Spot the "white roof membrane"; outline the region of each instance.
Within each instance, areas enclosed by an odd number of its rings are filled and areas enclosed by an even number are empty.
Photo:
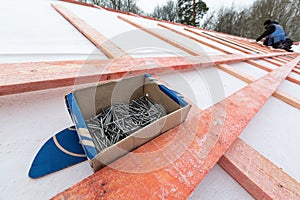
[[[300,99],[300,89],[299,85],[287,80],[285,80],[279,87],[278,89],[281,91],[282,91],[286,93],[299,99]]]
[[[173,88],[174,88],[184,96],[190,100],[201,109],[205,109],[211,106],[227,97],[247,85],[243,82],[214,67],[209,67],[209,68],[190,70],[192,71],[174,71],[156,75],[166,82]]]
[[[294,72],[291,72],[289,75],[289,76],[294,78],[299,81],[300,81],[300,75]]]
[[[263,60],[254,60],[256,61],[252,61],[255,62],[259,64],[263,65],[272,69],[275,69],[279,67],[275,65],[270,63]]]
[[[0,135],[1,139],[0,150],[0,199],[48,199],[92,174],[92,170],[87,161],[41,178],[33,180],[27,176],[31,163],[39,149],[49,138],[59,131],[73,125],[65,104],[64,96],[71,91],[72,87],[60,88],[13,95],[0,96]],[[0,10],[0,21],[0,63],[11,62],[25,62],[59,60],[101,59],[107,59],[105,55],[99,50],[64,18],[50,6],[50,1],[30,0],[24,1],[13,0],[2,2]],[[155,21],[73,4],[57,1],[53,3],[63,5],[106,37],[126,51],[133,57],[149,57],[182,56],[189,54],[153,36],[148,34],[121,20],[116,17],[121,15],[162,35],[201,53],[211,55],[224,55],[226,54],[159,27]],[[300,182],[299,138],[298,129],[300,121],[299,109],[293,107],[275,98],[271,97],[241,134],[242,139]],[[155,75],[202,109],[206,109],[246,86],[244,82],[214,67],[196,68],[186,71],[171,71]],[[238,199],[253,200],[251,196],[217,164],[208,174],[188,199]],[[244,73],[257,79],[268,73],[262,70],[243,62],[229,65]],[[182,26],[164,23],[167,26],[233,53],[245,54],[238,51],[183,30]],[[300,85],[285,80],[278,89],[300,99]],[[257,62],[275,69],[279,67],[259,59]],[[291,72],[292,77],[300,80],[300,76]]]
[[[0,123],[2,127],[0,131],[1,142],[0,149],[0,169],[1,173],[0,186],[0,199],[48,199],[86,177],[92,174],[92,170],[87,162],[62,170],[50,175],[37,179],[32,179],[28,177],[29,168],[36,154],[43,144],[57,132],[72,125],[72,123],[65,105],[64,95],[70,91],[70,87],[58,89],[48,90],[0,97]]]
[[[189,197],[188,200],[223,200],[221,199],[236,200],[242,199],[245,200],[254,200],[254,198],[246,191],[228,174],[217,164],[212,169],[205,177],[202,181],[194,191]]]
[[[64,60],[74,60],[87,59],[92,54],[96,54],[93,58],[103,59],[107,58],[98,49],[68,22],[55,11],[50,5],[50,1],[45,0],[41,1],[37,0],[23,1],[11,0],[13,1],[5,1],[1,2],[1,8],[0,17],[7,20],[0,20],[0,25],[1,29],[0,34],[0,62],[5,63],[18,62]]]
[[[299,156],[300,148],[299,143],[300,137],[299,133],[300,115],[299,110],[287,104],[276,98],[271,97],[261,110],[258,113],[242,133],[240,137],[246,142],[259,152],[270,160],[276,165],[281,168],[291,176],[300,182],[300,161]]]
[[[117,17],[120,14],[102,10],[95,8],[85,7],[78,5],[63,3],[64,6],[69,9],[80,18],[86,22],[94,28],[100,33],[110,40],[133,57],[142,57],[138,54],[146,55],[142,52],[145,50],[152,52],[147,56],[149,57],[153,56],[157,57],[168,56],[177,56],[179,55],[184,56],[189,54],[159,39],[141,30],[139,30],[135,27],[123,21]],[[127,18],[130,16],[126,16]]]
[[[243,74],[249,76],[254,77],[252,78],[258,79],[267,74],[268,72],[264,70],[258,68],[245,62],[239,62],[241,63],[230,64],[230,66],[239,71]]]

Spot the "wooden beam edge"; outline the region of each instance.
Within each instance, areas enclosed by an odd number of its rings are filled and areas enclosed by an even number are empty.
[[[0,83],[1,95],[6,95],[39,90],[40,89],[48,89],[70,85],[70,80],[74,80],[78,78],[82,79],[90,77],[105,76],[106,74],[123,73],[131,74],[138,73],[154,73],[171,70],[186,70],[193,69],[196,67],[204,67],[213,66],[218,64],[233,63],[245,61],[258,58],[275,56],[273,54],[267,54],[263,55],[237,55],[215,56],[209,56],[172,57],[130,58],[124,58],[113,60],[83,61],[69,61],[70,65],[67,61],[55,62],[34,62],[28,63],[0,64],[0,75],[1,79]],[[14,78],[18,75],[18,79]]]
[[[223,41],[217,38],[211,37],[213,36],[203,34],[193,30],[191,29],[185,28],[183,29],[189,32],[199,36],[218,43],[228,47],[247,54],[252,54],[253,52],[248,50],[244,48],[242,48],[236,45],[234,45],[226,41]],[[256,51],[255,53],[257,53]]]
[[[254,198],[258,200],[265,199],[271,200],[276,199],[287,199],[300,200],[300,184],[281,169],[248,145],[245,142],[238,138],[235,142],[225,154],[221,158],[218,163],[228,173],[244,187]]]
[[[51,3],[51,6],[61,15],[68,21],[80,32],[90,41],[99,49],[109,58],[113,58],[127,56],[127,53],[104,36],[86,22],[77,16],[68,9],[61,5],[58,5]]]
[[[203,112],[200,117],[194,118],[201,124],[197,134],[197,138],[201,139],[207,131],[209,124],[205,121],[210,119],[211,114],[213,107],[221,108],[225,102],[226,119],[219,135],[214,134],[208,137],[213,141],[203,141],[203,143],[195,142],[189,147],[189,151],[185,151],[181,158],[173,162],[165,168],[156,171],[152,173],[133,174],[109,168],[105,168],[88,178],[62,193],[58,194],[54,199],[63,199],[71,196],[76,198],[83,194],[87,195],[87,197],[96,198],[100,197],[107,198],[113,198],[117,199],[121,197],[126,198],[136,198],[140,197],[147,198],[157,198],[161,191],[159,188],[170,184],[173,187],[180,188],[180,193],[168,193],[168,198],[180,199],[185,198],[191,193],[191,189],[202,180],[207,173],[220,158],[234,141],[240,133],[246,126],[260,109],[284,79],[294,66],[300,59],[300,57],[285,65],[273,71],[219,103],[208,109]],[[199,156],[196,152],[204,148],[202,145],[213,145],[204,160],[200,162],[195,159]],[[127,166],[126,162],[131,163],[130,156],[126,156],[116,161],[116,164],[121,163]],[[168,136],[166,133],[154,141],[158,144],[166,144],[163,138]],[[251,102],[252,97],[256,100],[254,104],[240,105],[246,102]],[[187,120],[183,125],[189,127],[190,123],[194,123]],[[152,150],[152,143],[147,143],[144,148],[148,147]],[[136,185],[132,188],[132,184],[141,182],[143,181],[142,185]],[[105,187],[99,188],[99,184],[105,183]],[[213,142],[215,137],[218,137],[218,142]],[[140,164],[148,164],[148,162],[141,161]],[[262,86],[268,84],[268,88]],[[243,96],[244,101],[239,100]],[[130,166],[136,168],[135,164]],[[186,135],[179,132],[182,136]],[[147,191],[143,190],[146,186]],[[193,176],[194,172],[198,174]],[[186,175],[192,173],[192,176]],[[131,183],[129,186],[125,183]],[[181,179],[184,175],[185,179]],[[103,193],[104,189],[107,192]]]
[[[225,52],[224,49],[217,47],[211,44],[198,39],[189,35],[174,29],[165,25],[161,23],[158,23],[157,25],[162,27],[173,32],[188,38],[193,40],[208,47],[212,48],[218,51],[226,53],[228,53],[227,51]]]
[[[222,36],[219,35],[221,34],[215,35],[214,35],[206,31],[203,31],[203,34],[219,39],[232,44],[254,52],[255,53],[270,53],[260,48],[253,48],[252,46],[246,45],[240,42],[242,40],[234,40],[226,38]]]
[[[171,45],[188,53],[193,56],[195,56],[199,55],[199,53],[181,45],[177,42],[173,40],[167,38],[158,34],[151,30],[144,27],[143,26],[136,23],[124,17],[119,15],[118,18],[131,25],[153,36]]]
[[[249,64],[261,69],[268,72],[270,72],[274,69],[271,68],[258,63],[251,60],[247,61],[248,64],[249,62]],[[296,84],[300,85],[300,80],[297,80],[297,79],[290,76],[287,76],[286,80],[290,81]]]
[[[246,75],[230,66],[226,64],[217,65],[218,68],[227,73],[249,84],[255,81],[255,78]],[[288,94],[278,90],[273,93],[273,96],[294,107],[298,109],[300,109],[300,100]]]
[[[254,51],[256,51],[256,48],[253,49],[249,47],[246,49],[250,49],[248,50],[244,50],[241,48],[234,47],[235,44],[236,45],[244,47],[242,48],[247,48],[241,45],[231,41],[224,38],[220,38],[216,36],[214,36],[209,33],[205,33],[205,34],[210,36],[211,37],[215,37],[216,42],[218,42],[224,44],[226,46],[230,47],[248,54],[251,54],[251,50]],[[273,60],[267,59],[265,58],[261,60],[263,60],[277,66],[280,66],[285,63],[291,61],[282,60],[282,58],[274,57]],[[204,37],[204,34],[201,34],[197,32],[188,29],[184,29],[186,30]],[[271,51],[262,51],[258,52],[255,53],[262,53],[273,52]],[[210,39],[210,38],[208,37],[205,38],[209,39]],[[221,41],[224,40],[225,42]],[[211,39],[213,40],[213,38],[211,38]],[[227,45],[226,43],[227,41]],[[232,45],[233,43],[234,45]]]
[[[164,25],[159,23],[158,25],[162,27],[172,31],[178,34],[182,35],[191,39],[195,41],[203,44],[210,47],[225,53],[230,54],[232,54],[226,50],[223,49],[210,44],[188,35],[179,31]],[[272,69],[252,61],[246,61],[250,64],[260,68],[269,72],[273,70]],[[288,76],[287,79],[288,80],[299,85],[300,85],[300,81],[290,76]],[[189,29],[185,29],[187,28],[183,29],[191,32],[197,35],[202,35],[198,33]],[[264,60],[271,63],[276,63],[265,58],[261,58]],[[230,47],[233,45],[226,44],[224,42],[224,45]],[[290,55],[290,53],[285,53],[285,52],[281,54],[284,55]],[[239,51],[247,52],[241,49],[241,50]],[[277,66],[281,66],[281,65],[277,63]],[[240,49],[241,48],[234,48],[236,49]],[[247,54],[250,55],[254,55],[252,54]],[[258,54],[256,55],[260,55],[262,54]]]

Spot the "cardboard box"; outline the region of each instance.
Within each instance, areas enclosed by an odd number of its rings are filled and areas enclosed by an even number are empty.
[[[109,82],[108,82],[95,86],[77,90],[67,95],[66,96],[66,103],[77,130],[80,139],[89,161],[94,171],[98,170],[131,151],[154,138],[164,132],[182,123],[186,118],[191,106],[176,92],[159,83],[159,82],[149,75],[146,74]],[[95,116],[104,109],[116,103],[128,103],[132,100],[146,95],[153,103],[157,103],[161,105],[166,109],[167,115],[138,130],[124,139],[98,153],[96,149],[91,136],[87,128],[85,121]]]

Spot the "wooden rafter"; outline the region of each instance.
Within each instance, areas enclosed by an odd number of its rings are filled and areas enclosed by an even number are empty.
[[[234,49],[247,54],[260,53],[258,52],[254,52],[243,47],[237,46],[239,45],[229,43],[226,41],[222,40],[218,38],[215,38],[211,36],[209,36],[199,32],[200,31],[196,31],[189,28],[185,28],[183,29],[194,34],[210,40],[226,46],[232,48],[230,49]],[[228,53],[228,51],[225,52]]]
[[[116,76],[112,78],[117,78],[122,76],[125,75],[121,72],[119,73],[115,73],[115,75]],[[111,78],[111,74],[112,76],[114,73],[107,75],[103,74],[105,75],[102,77],[107,77],[104,79],[108,79]],[[114,47],[111,47],[111,49],[114,49]],[[112,57],[113,57],[113,56],[112,55]],[[134,72],[133,71],[133,73],[134,73]],[[110,78],[108,78],[108,77],[109,77]],[[252,81],[253,81],[253,80],[252,79]],[[235,143],[234,142],[234,144],[235,144]],[[233,146],[234,146],[234,145],[233,144]],[[223,157],[224,157],[224,156],[223,155]]]
[[[218,33],[212,34],[207,31],[203,31],[203,33],[212,37],[214,37],[228,42],[234,44],[241,46],[250,50],[259,51],[260,53],[264,53],[277,52],[285,52],[285,50],[278,49],[274,50],[274,49],[272,50],[268,48],[267,47],[260,44],[252,43],[254,42],[249,42],[249,40],[242,39],[238,39],[237,41],[232,39],[227,36],[227,37],[222,36],[222,34]],[[290,61],[296,57],[293,57],[289,59],[286,57],[283,58],[280,58],[281,59],[283,59],[289,62]],[[279,60],[280,59],[278,58],[274,58],[275,60]]]
[[[200,33],[196,31],[187,28],[183,29],[186,30],[190,32],[200,36],[219,43],[224,45],[242,52],[247,54],[258,53],[270,53],[271,51],[260,50],[257,48],[250,47],[231,40],[225,39],[219,36],[219,37],[206,32]],[[268,59],[261,59],[271,64],[278,66],[280,66],[285,63],[291,61],[283,57],[274,57],[276,58]],[[293,69],[293,72],[298,73],[297,70]]]
[[[41,62],[7,64],[0,64],[0,96],[5,95],[32,91],[46,89],[68,86],[76,84],[91,83],[116,78],[120,78],[127,74],[156,73],[171,70],[182,70],[195,69],[195,67],[203,67],[214,66],[218,64],[234,63],[239,62],[267,57],[273,57],[281,54],[275,53],[276,54],[252,55],[237,55],[215,56],[172,57],[135,58],[124,58],[113,60],[76,61]],[[20,77],[17,79],[14,77]]]
[[[272,71],[273,69],[270,67],[268,67],[266,66],[251,60],[246,62],[254,66],[264,70],[268,72]],[[300,85],[300,80],[298,80],[295,78],[291,76],[287,76],[286,80],[290,81],[299,85]]]
[[[76,28],[86,37],[98,48],[109,58],[111,58],[122,57],[127,56],[126,52],[116,45],[111,41],[83,20],[81,19],[73,13],[68,9],[61,5],[55,4],[51,4],[52,7],[67,20]]]
[[[243,74],[243,73],[236,69],[226,64],[221,64],[216,66],[218,67],[218,68],[239,79],[249,84],[255,81],[255,78]],[[278,90],[277,91],[273,93],[273,96],[294,107],[298,109],[300,109],[300,99],[298,99],[288,94]]]
[[[177,43],[172,42],[167,38],[159,35],[155,33],[151,30],[150,29],[146,29],[140,25],[138,25],[130,20],[124,19],[123,20],[132,25],[145,31],[150,34],[163,40],[176,47],[181,49],[187,52],[188,53],[190,52],[185,50],[187,49],[181,45]],[[207,37],[204,35],[186,28],[183,29],[186,30],[199,36],[201,36],[216,42],[218,42],[222,44],[248,54],[249,56],[251,52],[252,51],[242,49],[241,47],[237,47],[232,44],[228,44],[228,43],[218,39],[210,38],[212,37]],[[283,92],[277,91],[280,93],[275,96],[287,103],[293,106],[298,104],[297,103],[297,99],[296,101],[295,98],[288,95],[284,96],[285,95]],[[200,40],[196,38],[190,36],[179,31],[159,23],[158,25],[169,30],[186,37],[194,40],[203,44],[208,45],[208,43]],[[227,67],[226,71],[235,73],[234,72],[233,68],[228,69]],[[291,80],[296,81],[296,79],[289,77],[286,79]],[[229,53],[229,52],[221,48],[220,49],[224,52]],[[248,64],[252,64],[252,60],[250,60],[246,62],[250,63]],[[221,67],[219,67],[220,69],[224,71],[225,69]],[[200,55],[199,53],[194,53],[193,51],[193,54]],[[266,67],[265,69],[268,69],[268,73],[270,68]],[[216,49],[220,47],[217,47],[213,46]],[[299,106],[296,107],[299,108]]]
[[[176,148],[172,149],[172,154],[166,152],[161,155],[161,158],[168,162],[169,156],[174,154],[177,149],[185,149],[184,153],[178,159],[155,171],[142,172],[150,163],[154,165],[156,160],[152,157],[143,156],[139,157],[142,160],[136,160],[136,157],[130,154],[123,157],[113,163],[113,167],[121,167],[124,171],[106,167],[61,193],[55,196],[53,199],[79,199],[83,197],[86,199],[95,199],[99,198],[112,199],[134,199],[138,198],[149,199],[159,198],[174,199],[180,199],[187,198],[194,188],[204,177],[237,138],[238,136],[278,87],[292,69],[300,60],[300,56],[291,62],[271,72],[220,102],[202,112],[200,116],[196,115],[189,115],[185,123],[182,124],[180,131],[177,131],[179,127],[171,130],[134,151],[136,153],[149,152],[156,151],[162,148],[172,140],[174,135],[179,139]],[[196,133],[191,145],[185,146],[184,141],[191,132],[190,128],[196,121],[198,125]],[[138,173],[130,173],[125,170],[142,170]],[[159,164],[163,160],[158,160]],[[210,129],[211,124],[214,128]]]
[[[232,54],[232,53],[226,50],[219,47],[215,47],[215,46],[207,42],[202,41],[194,37],[190,36],[187,34],[183,33],[179,31],[169,27],[162,24],[157,24],[160,26],[179,34],[187,37],[197,42],[201,43],[214,49],[228,54]],[[288,80],[297,84],[300,85],[300,81],[290,76],[288,76],[287,79]],[[264,67],[264,71],[265,70],[269,72],[269,68],[271,71],[272,69],[268,67]],[[251,59],[250,61],[245,61],[249,64],[253,65],[253,61],[252,63]],[[272,63],[270,64],[274,64],[275,62],[268,60],[265,61]],[[282,52],[284,56],[285,55],[290,55],[292,54],[287,54],[284,52]],[[236,47],[236,49],[241,49],[238,47]],[[229,45],[230,48],[233,45]],[[224,41],[223,44],[225,45]],[[258,66],[256,65],[254,65],[254,66]],[[242,49],[241,51],[243,52]],[[251,55],[253,54],[248,54]],[[263,59],[265,59],[264,57]],[[276,65],[278,66],[280,65]],[[277,64],[279,63],[276,63]]]
[[[233,44],[242,48],[248,49],[249,50],[253,52],[254,53],[267,53],[269,52],[265,50],[265,49],[258,46],[252,47],[254,46],[249,46],[248,44],[246,45],[245,43],[239,42],[243,40],[239,40],[238,42],[234,40],[227,38],[225,38],[219,35],[208,33],[210,32],[204,31],[203,30],[203,35],[206,35],[207,37],[214,38],[224,41],[224,42]]]
[[[155,37],[172,45],[175,47],[180,49],[188,53],[193,56],[195,56],[199,55],[199,53],[189,49],[189,48],[184,47],[174,40],[168,39],[164,37],[150,29],[148,29],[126,18],[119,15],[118,18],[124,21],[141,30],[142,30],[147,33]]]
[[[287,174],[281,169],[275,165],[240,139],[238,138],[235,142],[225,154],[221,158],[218,163],[254,197],[255,199],[259,200],[263,199],[267,200],[280,199],[287,199],[300,200],[300,186],[299,182],[294,179]]]

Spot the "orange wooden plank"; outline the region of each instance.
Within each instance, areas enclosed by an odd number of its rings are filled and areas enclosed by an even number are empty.
[[[248,41],[241,41],[241,43],[245,43],[243,44],[247,45],[252,48],[257,49],[261,49],[262,53],[279,52],[286,52],[285,50],[279,49],[271,49],[263,45],[256,43],[252,43]],[[293,58],[281,57],[277,57],[273,59],[275,60],[283,62],[285,61],[286,62],[290,62],[291,60],[295,58],[295,57]],[[269,62],[268,60],[267,62]]]
[[[213,35],[207,33],[208,36],[205,35],[193,30],[186,28],[183,29],[194,34],[208,39],[219,43],[234,49],[245,53],[250,54],[253,52],[243,46],[239,45],[235,42],[231,44],[231,42],[224,39],[214,38]],[[254,81],[253,80],[251,82],[250,79],[241,74],[237,72],[232,68],[229,69],[230,66],[225,66],[227,67],[221,66],[218,67],[224,71],[226,71],[238,78],[243,80],[249,83]],[[294,106],[295,104],[298,109],[299,107],[299,103],[298,105],[297,99],[291,97],[287,95],[288,96],[284,96],[282,92],[278,92],[280,93],[275,95],[287,103]],[[278,63],[271,61],[273,60],[267,59],[269,60],[265,59],[268,61],[270,60],[270,63],[274,63],[278,64]],[[163,24],[158,24],[161,26],[166,28],[170,28],[163,25]],[[174,32],[177,31],[175,32],[182,34],[178,31],[174,30]],[[293,69],[294,73],[296,70],[298,69]],[[230,52],[224,51],[225,52],[229,53]],[[247,62],[250,64],[251,64],[251,62]],[[281,63],[280,66],[282,65]]]
[[[226,40],[234,41],[238,41],[238,43],[242,44],[255,49],[262,51],[263,53],[274,52],[274,51],[265,46],[259,43],[254,43],[249,41],[249,39],[243,38],[242,38],[235,40],[228,36],[221,36],[221,34],[217,33],[215,34],[219,36],[218,37],[224,38]],[[276,50],[275,51],[279,51],[277,50]],[[282,52],[281,50],[280,52]]]
[[[218,68],[239,79],[249,84],[255,81],[255,78],[245,75],[241,72],[226,64],[217,65]],[[272,94],[274,95],[273,96],[294,107],[300,109],[300,99],[298,99],[288,94],[278,90]]]
[[[288,57],[283,57],[279,56],[281,57],[277,57],[280,58],[286,61],[287,62],[291,61],[293,59]]]
[[[214,37],[210,35],[206,34],[206,35],[197,31],[187,28],[184,28],[184,30],[185,30],[199,36],[203,37],[212,41],[214,41],[218,43],[226,46],[236,50],[240,51],[244,53],[250,54],[255,53],[259,53],[256,51],[254,52],[245,48],[240,46],[241,45],[233,44],[229,43],[231,42],[225,41],[216,37]]]
[[[235,140],[285,78],[292,69],[300,60],[300,56],[284,66],[269,73],[257,81],[250,84],[241,90],[197,115],[189,115],[185,123],[169,131],[157,138],[139,148],[132,153],[123,157],[112,164],[114,168],[106,167],[61,193],[55,196],[53,199],[132,199],[182,199],[187,198],[194,189]],[[193,131],[194,123],[198,121],[196,134],[189,146],[188,140]],[[150,165],[156,165],[161,166],[162,161],[168,163],[166,166],[153,171],[148,171]],[[174,147],[161,152],[162,148],[168,146],[172,141],[176,140]],[[172,159],[173,154],[178,156],[178,150],[185,151],[176,159]],[[137,154],[142,156],[136,158]]]
[[[171,57],[135,58],[125,58],[114,60],[76,61],[48,62],[17,63],[13,64],[0,64],[0,96],[5,95],[32,91],[67,86],[77,84],[98,82],[100,80],[104,80],[123,77],[126,74],[156,73],[171,70],[184,70],[193,69],[196,67],[204,67],[213,66],[217,64],[232,63],[275,56],[280,54],[266,54],[264,55],[237,55],[215,56],[177,57]]]
[[[182,35],[195,41],[210,47],[214,49],[222,52],[228,54],[232,54],[232,53],[219,47],[217,47],[211,44],[200,40],[196,38],[184,33],[172,28],[161,23],[157,23],[159,24],[157,25],[172,31],[178,34]],[[236,42],[232,44],[235,44],[233,45],[229,44],[231,41],[230,42],[225,40],[223,42],[219,40],[215,40],[213,41],[217,41],[222,44],[234,49],[239,50],[246,53],[250,54],[250,51],[237,47],[240,45],[236,45]],[[280,56],[291,55],[298,55],[294,53],[280,52],[283,54]],[[199,35],[202,36],[201,34],[194,31],[190,31],[190,32],[194,32]],[[189,30],[191,29],[186,29],[186,28],[184,29]],[[211,36],[210,33],[209,35]],[[213,38],[208,38],[211,39]]]
[[[223,42],[220,40],[216,40],[214,41],[219,41],[220,43],[225,45],[231,48],[233,48],[237,50],[239,50],[248,54],[251,52],[242,49],[238,47],[235,47],[233,46],[235,45],[227,44],[225,43],[227,42]],[[261,60],[264,60],[268,62],[277,66],[281,66],[282,64],[278,62],[271,60],[273,59],[264,58]],[[300,84],[300,81],[290,76],[288,76],[287,79],[288,80],[297,84]],[[247,63],[252,64],[250,65],[258,66],[258,65],[251,61],[247,61]],[[271,71],[273,69],[266,67],[261,67],[261,69],[267,69],[267,71]],[[202,36],[204,34],[200,34],[194,31],[190,30],[189,31],[191,32],[198,35]],[[226,50],[221,50],[221,51],[225,53],[231,54],[232,53]],[[220,50],[220,49],[221,48],[217,48],[210,46],[211,47],[217,49],[215,50]],[[296,69],[293,69],[292,71],[297,73]],[[286,54],[284,55],[288,55],[290,54]],[[189,29],[184,29],[187,30]],[[190,35],[189,37],[191,38]],[[275,57],[274,58],[275,60]]]
[[[236,69],[235,69],[232,67],[226,64],[221,64],[216,66],[218,67],[218,68],[227,73],[245,82],[249,84],[255,81],[255,78],[252,77],[247,75],[241,74],[243,73]]]
[[[128,23],[137,28],[142,30],[147,33],[153,36],[158,38],[163,41],[168,43],[169,44],[173,45],[173,46],[182,50],[188,53],[193,56],[195,56],[199,55],[199,53],[192,50],[183,46],[177,42],[173,40],[167,38],[155,32],[148,28],[143,27],[143,26],[136,23],[124,17],[120,16],[118,16],[118,18]]]
[[[232,53],[219,47],[217,47],[206,42],[205,42],[193,37],[181,32],[169,27],[159,23],[158,25],[174,32],[189,38],[194,40],[195,41],[203,44],[220,51],[228,54],[232,54]],[[287,79],[288,80],[297,84],[299,84],[300,82],[300,81],[290,76],[288,76]],[[258,65],[261,66],[263,66],[258,64],[257,64],[249,60],[249,61],[246,62],[257,67]],[[273,69],[266,67],[264,65],[262,69],[269,71],[270,71]],[[281,52],[284,53],[281,55],[292,55],[289,53]],[[266,60],[267,62],[274,63],[273,61]],[[225,45],[230,47],[233,45]],[[223,44],[225,44],[224,42]],[[249,55],[251,55],[250,53]]]
[[[263,59],[266,61],[276,66],[281,66],[282,65],[282,61],[275,60],[269,59]]]
[[[249,60],[249,61],[246,62],[254,66],[269,72],[273,70],[272,68],[262,65],[254,61]],[[287,76],[286,80],[290,81],[299,85],[300,85],[300,81],[290,76]]]
[[[247,62],[247,63],[261,69],[268,72],[272,71],[272,68],[266,66],[251,60],[250,60],[248,61]]]
[[[208,36],[217,38],[226,42],[228,42],[230,43],[238,46],[249,50],[252,51],[256,52],[257,53],[268,53],[269,51],[263,48],[259,48],[261,47],[256,45],[255,46],[250,44],[251,45],[247,44],[251,42],[249,42],[246,44],[244,43],[247,43],[240,39],[238,40],[233,40],[230,38],[226,38],[222,36],[219,34],[212,34],[206,31],[204,32],[203,33],[203,34],[208,35]]]
[[[248,41],[239,40],[239,43],[231,39],[222,37],[223,36],[212,35],[212,34],[207,32],[203,32],[203,34],[205,34],[211,36],[211,37],[219,39],[232,44],[242,47],[251,51],[253,51],[257,53],[263,53],[274,52],[274,50],[272,50],[263,46],[264,48],[258,47],[261,45],[253,44]],[[275,60],[282,62],[289,62],[290,60],[285,59],[287,58],[281,58],[277,57],[272,59]],[[273,60],[266,60],[266,61],[270,63],[274,63],[278,64],[279,63],[273,62],[271,61]],[[244,51],[246,53],[250,53],[252,52],[248,52]],[[245,45],[244,45],[240,43],[245,43]],[[266,59],[262,59],[264,60]]]
[[[60,5],[51,4],[52,7],[60,14],[66,19],[76,28],[88,39],[98,48],[109,58],[123,57],[127,56],[126,52],[119,47],[117,46],[107,38],[101,34],[87,23],[83,20],[78,17],[68,9]]]
[[[292,58],[282,57],[277,57],[276,59],[281,62],[288,62],[292,60]]]
[[[236,180],[257,200],[265,199],[266,200],[281,199],[300,200],[300,184],[294,179],[287,174],[281,169],[272,163],[240,139],[238,138],[235,142],[229,149],[221,158],[218,163],[221,166]]]
[[[186,48],[174,41],[172,41],[160,35],[133,22],[123,17],[119,16],[118,16],[119,18],[136,27],[158,38],[163,40],[163,41],[167,42],[172,45],[183,50],[192,55],[199,55],[198,53],[190,50]],[[221,40],[217,40],[216,42],[220,42],[220,43],[225,45],[237,49],[235,50],[239,50],[246,53],[251,53],[250,51],[246,51],[238,47],[236,48],[235,47],[234,45],[230,45],[227,43],[222,42]],[[115,50],[116,46],[115,47],[111,47],[109,48],[101,46],[101,48],[105,50],[108,54],[112,54],[111,52]],[[189,29],[185,28],[185,30],[187,30],[198,35],[205,37],[205,35],[201,34],[198,33]],[[123,54],[128,56],[124,51]],[[72,12],[71,15],[69,12],[69,16],[72,16]],[[207,39],[214,39],[211,37]]]
[[[139,14],[135,14],[130,12],[122,11],[114,9],[101,6],[93,4],[85,3],[83,2],[79,2],[75,0],[58,0],[61,1],[76,4],[77,4],[85,6],[92,7],[104,10],[106,10],[117,13],[121,13],[122,14],[135,16],[147,19],[154,21],[167,23],[170,24],[174,24],[179,26],[190,27],[190,28],[193,27],[193,26],[182,24],[175,22],[168,21],[166,20],[162,20],[148,16]],[[199,29],[203,30],[200,28],[199,28]]]
[[[261,49],[260,51],[257,47],[253,47],[253,45],[249,42],[248,43],[247,46],[239,43],[230,39],[226,39],[221,37],[221,36],[212,35],[211,33],[203,32],[203,34],[201,34],[195,31],[188,29],[184,29],[196,34],[200,35],[204,37],[207,35],[206,38],[220,43],[227,46],[248,54],[251,54],[253,50],[256,53],[263,53],[272,52],[273,50],[268,49],[268,51]],[[278,66],[281,66],[283,62],[284,63],[288,62],[290,61],[282,60],[281,58],[275,57],[271,59],[262,59],[272,64],[274,64]],[[251,47],[249,47],[249,43],[252,45]],[[281,63],[275,62],[277,61],[281,62]],[[240,48],[241,47],[243,48]]]
[[[283,62],[284,63],[286,63],[290,61],[286,61],[279,58],[280,59],[276,58],[272,59],[268,59],[264,58],[263,60],[264,60],[272,64],[277,66],[281,66]],[[292,72],[294,72],[298,74],[299,72],[298,73],[297,69],[293,69]]]
[[[300,199],[300,183],[286,173],[284,171],[262,155],[238,137],[217,163],[234,178],[243,187],[255,198],[259,200],[262,199]],[[216,67],[244,81],[249,84],[255,81],[253,77],[244,75],[239,71],[226,64],[221,64]],[[273,95],[278,98],[282,98],[286,100],[286,102],[300,109],[300,100],[294,98],[294,101],[290,99],[283,93],[277,90]],[[202,112],[202,110],[198,108],[198,112]]]
[[[234,45],[237,43],[234,43],[230,44],[230,41],[222,40],[218,39],[214,39],[214,37],[208,36],[205,35],[197,32],[190,29],[184,28],[184,30],[186,30],[197,35],[211,40],[225,45],[229,47],[240,51],[245,53],[249,54],[252,52],[251,51],[240,48],[242,47],[236,46]],[[224,63],[223,66],[219,65],[218,64],[218,68],[229,73],[234,76],[248,83],[250,83],[254,81],[250,79],[244,75],[243,75],[239,72],[238,72],[231,67],[227,65],[227,67]],[[300,108],[298,99],[295,98],[283,93],[279,91],[278,90],[278,94],[276,91],[276,97],[277,97],[283,101],[295,107]],[[194,39],[194,38],[188,35],[176,30],[162,24],[158,23],[158,25],[165,28],[177,33],[185,36],[189,38]],[[222,49],[223,52],[230,53],[230,52],[223,50]],[[251,64],[251,62],[248,63]]]
[[[204,45],[212,48],[221,52],[227,53],[231,53],[229,52],[224,50],[224,49],[217,47],[216,46],[211,44],[198,39],[189,35],[179,31],[163,24],[159,23],[158,22],[158,26],[160,26],[164,28],[172,31],[180,35],[184,36],[193,40]]]
[[[264,60],[272,64],[277,66],[281,66],[283,64],[281,63],[285,63],[289,61],[278,60],[278,59],[275,61],[274,61],[270,59],[265,58],[262,60]],[[291,71],[298,74],[300,73],[298,69],[297,70],[297,65],[296,68]]]
[[[293,72],[299,75],[300,75],[300,70],[297,66],[297,68],[295,68],[291,71]]]
[[[207,38],[225,45],[231,48],[233,48],[240,51],[245,53],[250,54],[253,52],[258,53],[265,53],[269,51],[257,51],[257,48],[252,48],[245,46],[247,45],[242,45],[234,41],[225,39],[211,34],[209,33],[205,33],[201,34],[195,31],[188,29],[184,29],[193,33]],[[277,66],[281,66],[283,62],[284,63],[291,61],[289,60],[284,60],[281,58],[275,57],[271,59],[262,59],[272,64],[274,64]],[[275,61],[279,61],[281,63],[279,63]],[[205,34],[209,36],[207,36],[203,35]],[[239,47],[234,47],[237,46]],[[243,48],[240,48],[241,47]]]

